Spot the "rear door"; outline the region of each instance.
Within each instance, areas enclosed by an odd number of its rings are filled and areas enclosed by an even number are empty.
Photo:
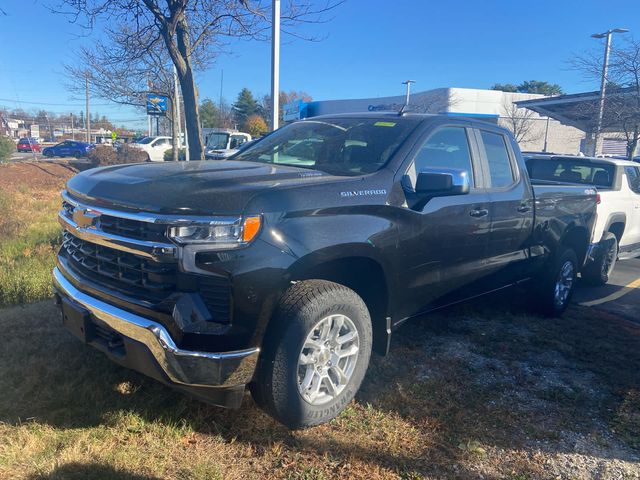
[[[428,168],[447,167],[467,170],[471,176],[472,186],[469,194],[433,198],[417,211],[407,207],[400,226],[398,284],[404,287],[400,290],[403,297],[399,303],[400,317],[412,316],[438,306],[471,296],[477,291],[475,282],[484,275],[490,228],[489,215],[489,197],[483,186],[481,169],[477,168],[479,160],[470,125],[462,122],[439,126],[424,135],[413,150],[407,167],[401,170],[405,191],[413,190],[419,171]]]
[[[516,157],[519,153],[517,145],[512,144],[511,137],[502,130],[488,126],[485,128],[476,128],[475,133],[481,155],[490,203],[491,225],[488,247],[488,267],[492,274],[486,281],[495,289],[526,277],[528,268],[529,250],[534,221],[534,199],[528,176],[521,171]]]
[[[159,138],[154,141],[151,146],[151,151],[150,156],[152,160],[157,161],[164,161],[164,154],[171,146],[169,139],[163,138]]]
[[[625,166],[625,174],[628,184],[631,208],[630,214],[624,234],[626,238],[624,249],[632,250],[640,249],[640,167],[632,166]]]

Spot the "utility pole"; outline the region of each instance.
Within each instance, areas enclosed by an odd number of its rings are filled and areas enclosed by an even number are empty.
[[[601,81],[598,113],[596,130],[593,138],[592,155],[596,156],[598,152],[598,144],[601,133],[604,113],[606,90],[609,57],[611,48],[612,34],[615,33],[623,33],[628,32],[628,29],[620,28],[613,28],[603,33],[593,34],[590,37],[599,39],[606,38],[605,47],[605,52],[603,64]]]
[[[71,121],[72,139],[73,140],[75,141],[75,135],[74,126],[73,113],[70,114]]]
[[[223,108],[223,85],[224,75],[224,71],[222,68],[221,73],[220,95],[219,102],[219,113],[218,126],[219,128],[223,128],[222,108]]]
[[[89,93],[89,73],[87,72],[85,77],[86,103],[86,142],[91,144],[91,127],[90,116]]]
[[[272,117],[272,130],[276,130],[279,126],[279,75],[280,53],[280,22],[281,0],[272,0],[272,73],[271,83]]]
[[[405,106],[409,105],[410,97],[410,88],[412,83],[416,83],[416,81],[412,80],[407,80],[401,83],[404,85],[406,85],[406,95]]]

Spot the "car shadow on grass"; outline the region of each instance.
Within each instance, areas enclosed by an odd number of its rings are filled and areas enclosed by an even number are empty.
[[[531,314],[519,295],[499,295],[432,314],[424,319],[411,320],[395,333],[388,357],[373,357],[367,377],[355,402],[332,423],[300,432],[291,432],[260,411],[247,394],[241,410],[226,410],[208,406],[138,374],[112,364],[104,355],[79,343],[59,325],[55,308],[49,302],[2,311],[0,325],[5,337],[0,346],[0,391],[9,393],[0,397],[0,421],[10,425],[43,424],[64,430],[93,427],[136,429],[162,428],[189,431],[224,442],[251,445],[254,454],[266,456],[275,468],[280,460],[270,452],[278,445],[291,454],[328,457],[338,466],[355,459],[408,477],[435,472],[462,477],[475,477],[477,465],[501,463],[500,472],[517,472],[544,479],[544,460],[531,460],[528,453],[536,451],[548,455],[579,453],[601,459],[616,459],[628,462],[638,461],[640,421],[640,331],[608,315],[573,306],[562,319],[545,319]]]
[[[55,468],[47,474],[38,473],[27,477],[30,480],[95,480],[99,479],[120,480],[161,480],[158,477],[132,473],[121,469],[117,469],[107,465],[95,463],[74,463],[76,462],[62,465]]]

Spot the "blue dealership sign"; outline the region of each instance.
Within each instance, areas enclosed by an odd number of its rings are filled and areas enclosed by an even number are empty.
[[[298,120],[306,117],[306,109],[308,104],[298,99],[291,103],[283,105],[283,121],[287,122],[292,121]]]
[[[150,93],[147,96],[147,115],[165,116],[167,109],[167,96]]]

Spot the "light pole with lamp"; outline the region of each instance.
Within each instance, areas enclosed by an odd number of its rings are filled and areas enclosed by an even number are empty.
[[[593,34],[590,37],[599,39],[606,38],[605,47],[605,52],[603,64],[601,81],[598,113],[596,129],[593,141],[593,149],[592,147],[593,156],[596,156],[598,152],[598,142],[601,134],[604,112],[606,89],[607,78],[609,58],[611,47],[612,33],[625,33],[629,31],[628,29],[620,28],[616,28],[614,29],[610,29],[605,32]]]
[[[277,130],[279,126],[279,79],[280,57],[280,22],[281,0],[272,0],[272,43],[271,96],[272,118],[271,120],[272,130]]]

